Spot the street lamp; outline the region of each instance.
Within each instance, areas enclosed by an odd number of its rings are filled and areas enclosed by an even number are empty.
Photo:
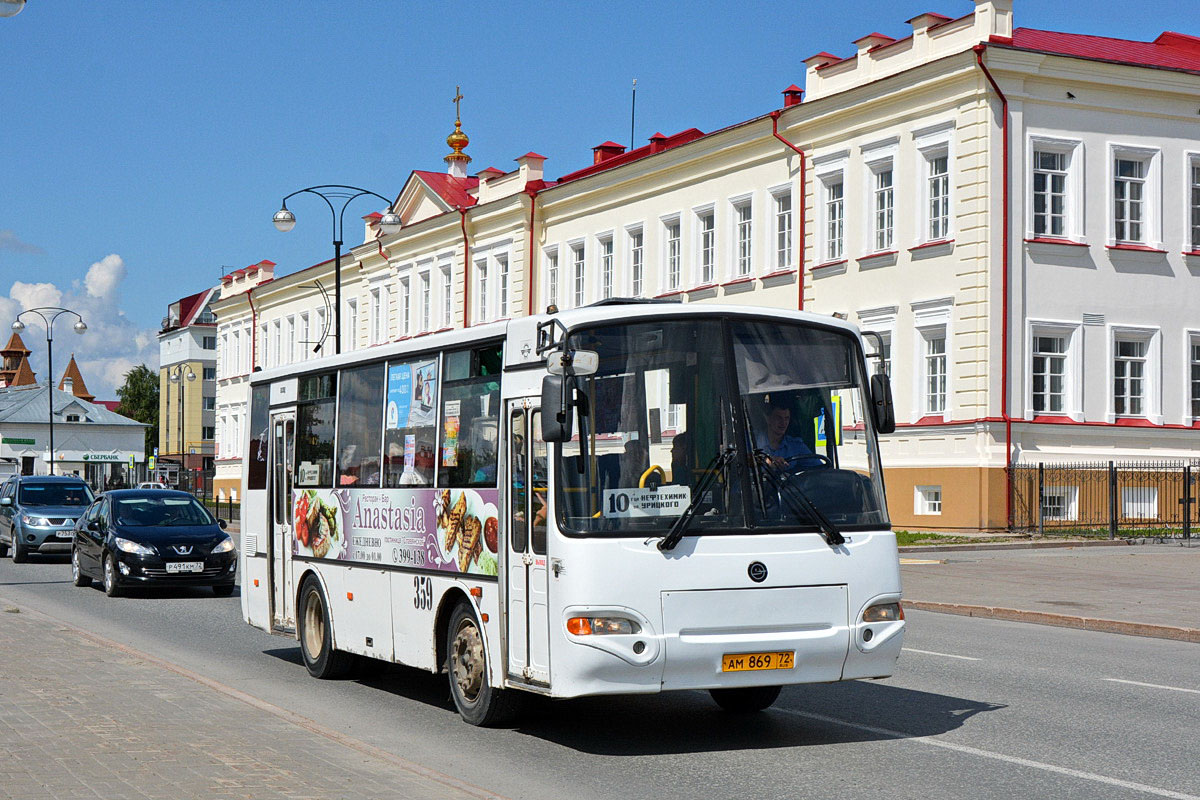
[[[181,478],[186,469],[186,458],[184,442],[185,427],[184,422],[185,400],[185,388],[184,381],[191,382],[195,380],[197,376],[187,363],[181,363],[172,367],[167,367],[168,383],[168,394],[170,383],[179,384],[179,410],[177,422]],[[169,406],[169,395],[166,402]]]
[[[0,17],[12,17],[18,14],[24,8],[26,0],[0,0]]]
[[[281,208],[273,217],[273,223],[278,230],[285,233],[293,229],[297,217],[286,207],[286,201],[297,194],[310,193],[321,197],[329,206],[333,219],[333,241],[335,256],[335,352],[341,354],[341,283],[340,262],[344,216],[345,208],[356,198],[367,195],[381,199],[388,204],[388,212],[381,217],[379,225],[385,235],[390,235],[398,231],[402,224],[399,215],[390,209],[391,201],[379,194],[360,188],[343,185],[321,185],[298,190],[284,197]],[[330,198],[344,200],[340,210],[336,210]]]
[[[78,312],[60,307],[38,307],[22,311],[11,325],[11,329],[19,335],[27,327],[20,318],[26,314],[33,314],[41,318],[46,331],[47,353],[48,358],[47,369],[48,374],[49,438],[49,474],[54,475],[54,435],[53,364],[52,352],[53,336],[52,332],[55,321],[64,314],[74,315],[77,319],[72,328],[78,334],[82,334],[88,329]],[[1,4],[8,0],[0,0]]]

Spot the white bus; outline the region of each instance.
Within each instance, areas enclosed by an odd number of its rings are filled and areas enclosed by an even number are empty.
[[[456,709],[470,724],[493,724],[512,715],[524,691],[559,698],[705,688],[722,708],[745,712],[769,707],[783,685],[890,676],[899,653],[904,626],[896,542],[888,520],[876,434],[894,429],[887,376],[869,372],[857,329],[835,318],[757,308],[608,301],[594,306],[436,334],[253,374],[242,518],[242,609],[249,625],[299,639],[308,672],[321,679],[344,674],[364,656],[447,674]]]

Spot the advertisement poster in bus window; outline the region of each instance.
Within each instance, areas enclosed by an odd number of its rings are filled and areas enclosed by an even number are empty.
[[[437,360],[388,365],[386,426],[389,430],[434,426],[437,406]]]
[[[498,520],[496,489],[343,489],[295,491],[294,518],[293,553],[305,557],[436,570],[445,572],[493,576],[497,575]]]
[[[460,419],[461,401],[456,400],[446,402],[444,411],[443,422],[444,431],[443,436],[442,467],[456,467],[458,463],[458,449],[460,426]]]

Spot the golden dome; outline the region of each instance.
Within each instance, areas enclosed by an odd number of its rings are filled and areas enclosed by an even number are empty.
[[[462,152],[469,144],[469,138],[461,129],[461,122],[456,120],[455,129],[446,139],[447,144],[452,148],[453,152],[444,157],[448,160],[470,160],[470,156]]]

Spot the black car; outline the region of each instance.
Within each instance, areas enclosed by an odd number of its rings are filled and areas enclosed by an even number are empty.
[[[106,492],[89,507],[76,525],[72,550],[72,572],[75,586],[89,586],[93,578],[100,580],[108,596],[116,596],[125,588],[135,586],[210,586],[218,596],[229,596],[233,593],[237,564],[237,553],[232,539],[224,532],[225,522],[217,520],[190,494],[180,491],[129,489]]]

